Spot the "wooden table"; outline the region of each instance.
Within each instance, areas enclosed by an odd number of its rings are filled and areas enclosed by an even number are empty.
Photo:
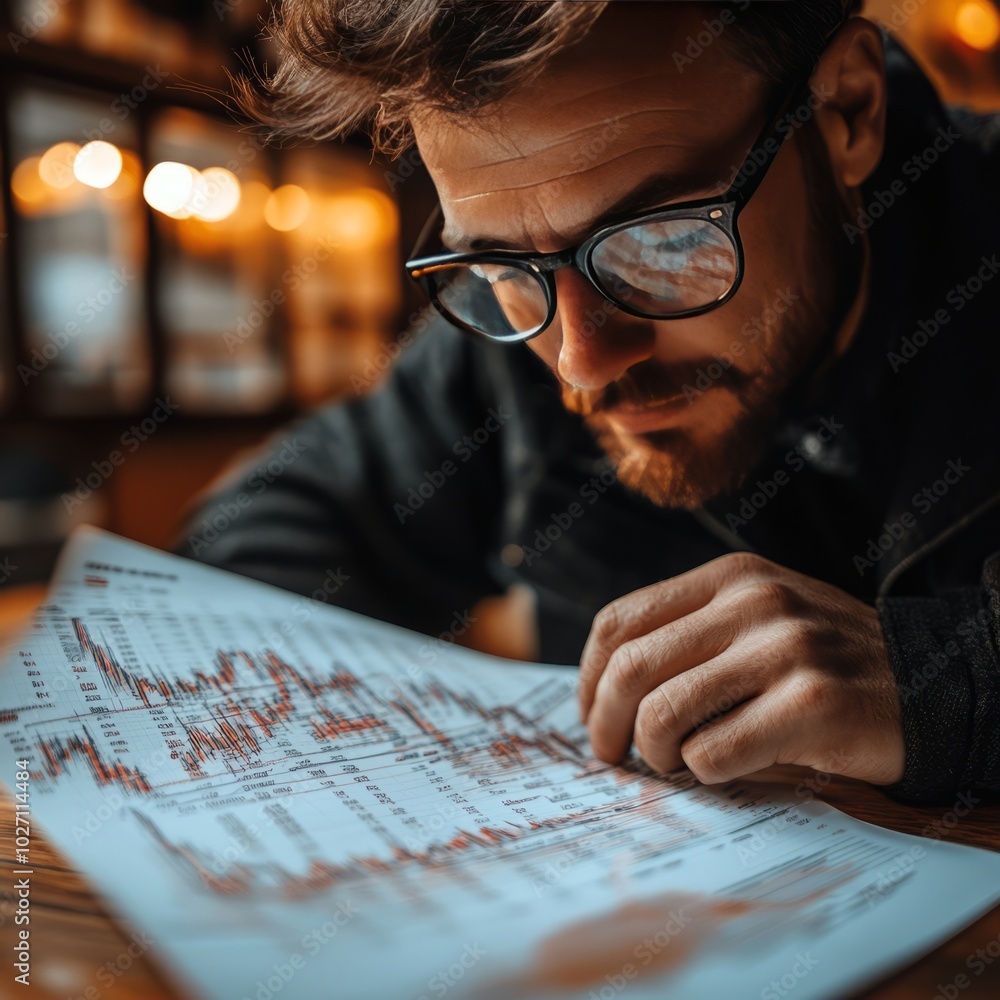
[[[35,830],[32,837],[32,983],[27,990],[12,983],[11,958],[16,929],[12,919],[13,818],[13,801],[5,790],[0,790],[0,935],[0,997],[24,996],[44,1000],[178,1000],[182,997],[156,965],[155,949],[142,950],[131,938],[130,931],[117,925],[83,878]],[[939,835],[946,840],[1000,850],[1000,806],[977,805],[963,817],[952,816],[949,809],[907,807],[889,801],[878,791],[857,781],[816,775],[803,769],[784,767],[761,772],[760,779],[797,786],[807,780],[818,797],[859,819],[905,833]],[[1000,910],[999,906],[933,952],[859,997],[881,1000],[992,1000],[1000,999],[1000,957],[974,975],[965,961],[986,946],[1000,947]],[[39,593],[23,597],[19,615],[0,611],[0,633],[37,600]],[[296,998],[293,991],[279,1000],[334,1000],[335,991],[327,998]]]

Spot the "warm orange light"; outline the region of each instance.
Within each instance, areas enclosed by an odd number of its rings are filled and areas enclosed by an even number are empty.
[[[122,201],[133,198],[138,190],[139,184],[142,174],[141,166],[138,155],[125,149],[122,153],[123,159],[123,166],[120,174],[116,181],[104,191],[106,197],[115,201]]]
[[[34,156],[25,159],[14,169],[11,180],[12,192],[22,210],[36,208],[42,205],[49,196],[49,192],[39,173],[40,157]]]
[[[349,244],[368,243],[377,243],[394,237],[397,224],[397,212],[394,203],[384,194],[374,189],[363,188],[356,191],[335,197],[330,201],[325,230],[331,239]]]
[[[303,223],[309,214],[310,206],[309,196],[302,187],[292,184],[286,184],[274,190],[269,197],[264,208],[265,221],[274,229],[283,232],[294,230]]]
[[[112,185],[121,173],[123,162],[121,151],[114,145],[101,140],[90,141],[80,149],[73,162],[73,173],[80,182],[96,189],[103,189]]]
[[[994,6],[981,0],[970,0],[959,7],[955,15],[954,30],[959,39],[972,48],[982,51],[987,51],[993,48],[1000,39],[1000,15]]]
[[[80,148],[75,142],[61,142],[52,146],[42,155],[38,165],[38,173],[43,182],[54,189],[64,189],[73,185],[76,179],[74,174],[73,165]]]
[[[240,186],[238,178],[230,171],[221,167],[211,167],[201,171],[201,179],[194,196],[188,206],[197,219],[207,222],[218,222],[226,219],[234,213],[240,202]]]
[[[143,197],[152,208],[171,217],[180,219],[189,217],[192,211],[187,207],[196,194],[201,180],[199,172],[188,165],[173,161],[162,161],[154,166],[148,173],[143,186]]]
[[[233,234],[243,234],[256,231],[263,221],[264,209],[271,192],[270,188],[260,181],[251,179],[241,183],[241,190],[239,203],[236,212],[226,220],[226,225]]]

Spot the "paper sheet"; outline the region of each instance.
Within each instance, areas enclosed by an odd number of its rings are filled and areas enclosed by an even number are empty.
[[[31,816],[128,924],[146,934],[158,958],[191,994],[212,1000],[347,1000],[437,997],[684,998],[840,997],[931,948],[1000,899],[1000,854],[882,831],[796,793],[741,782],[706,788],[684,772],[665,780],[637,763],[612,768],[593,759],[576,713],[574,669],[501,661],[86,529],[68,545],[48,599],[0,672],[0,780],[13,787],[18,760],[29,760]]]

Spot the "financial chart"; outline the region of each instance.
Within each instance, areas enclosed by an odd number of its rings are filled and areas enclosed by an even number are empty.
[[[1000,898],[1000,856],[880,831],[805,797],[747,782],[703,787],[688,772],[656,776],[637,760],[615,768],[594,759],[577,715],[575,669],[501,661],[86,529],[74,537],[44,605],[3,666],[0,730],[8,784],[19,760],[29,760],[33,810],[45,833],[89,877],[124,923],[146,930],[177,983],[196,997],[240,1000],[422,997],[583,996],[628,987],[628,996],[755,996],[792,975],[798,997],[835,996],[928,947]]]

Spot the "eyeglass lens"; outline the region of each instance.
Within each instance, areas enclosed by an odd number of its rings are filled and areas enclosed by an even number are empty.
[[[612,233],[595,246],[591,258],[592,269],[608,298],[647,314],[666,316],[706,306],[722,297],[732,286],[737,276],[737,251],[726,231],[704,219],[678,218],[639,224]],[[459,321],[498,340],[520,339],[542,330],[547,314],[547,297],[542,278],[530,270],[504,262],[448,265],[434,272],[437,296],[442,306]]]

